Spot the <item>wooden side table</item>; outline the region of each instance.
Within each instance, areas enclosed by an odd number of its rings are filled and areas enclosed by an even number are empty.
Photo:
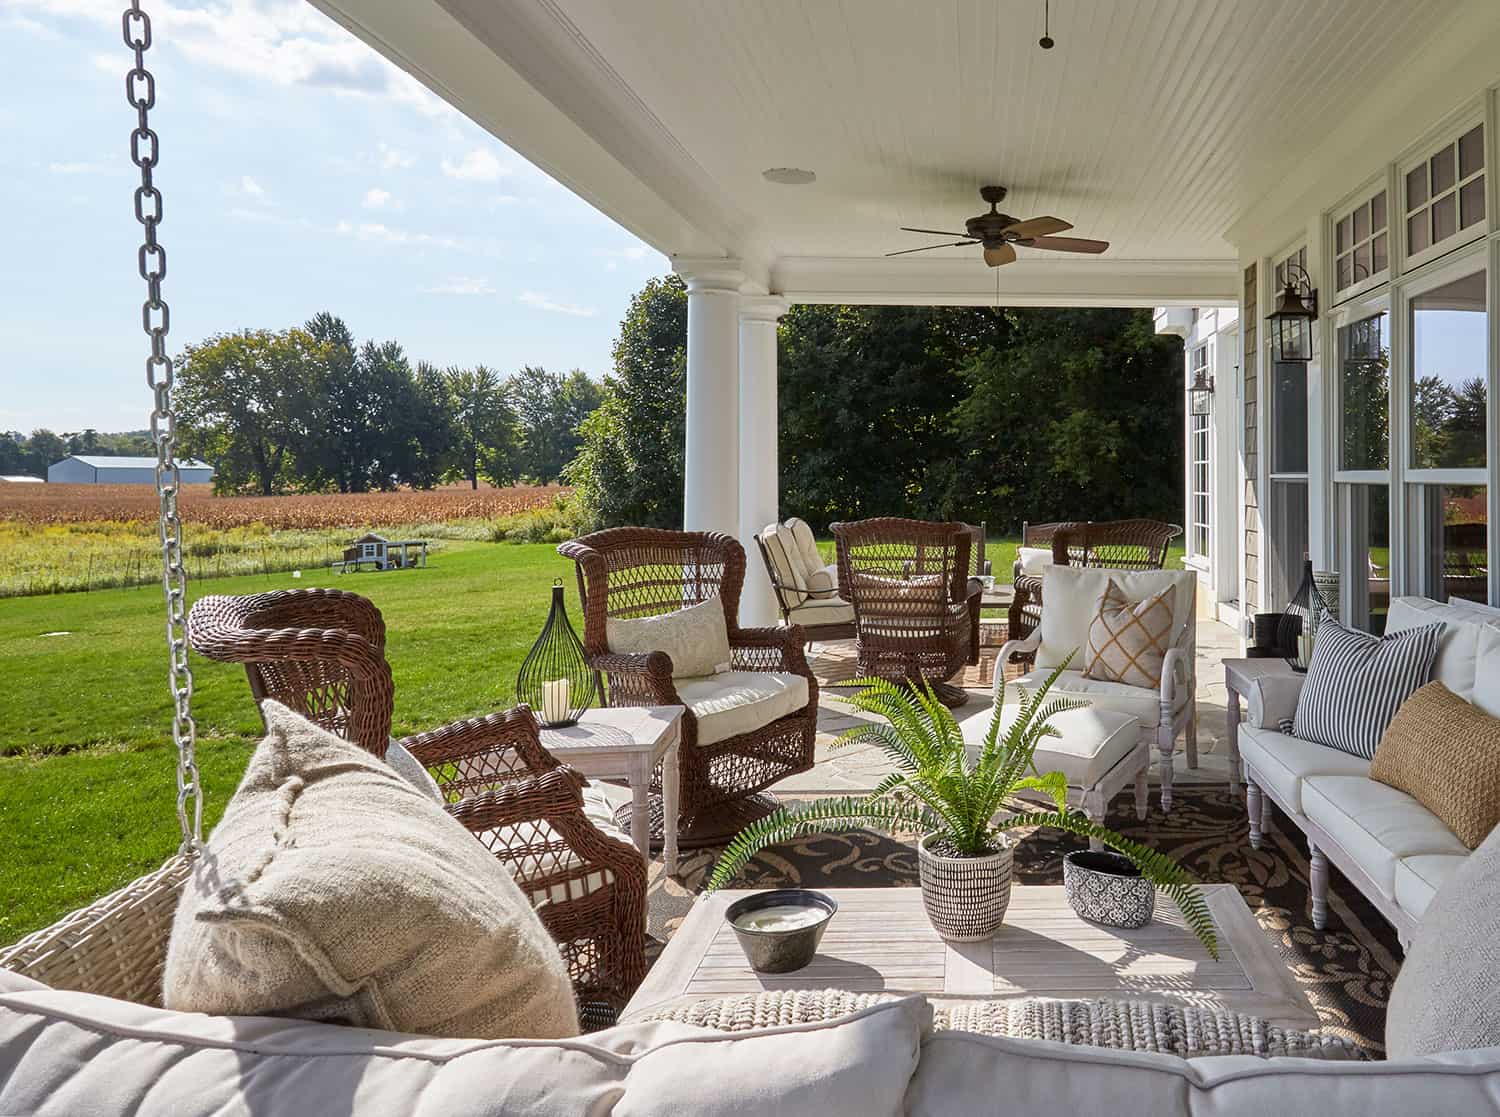
[[[655,707],[608,707],[588,710],[574,727],[541,730],[542,744],[554,757],[589,777],[626,780],[632,793],[631,839],[650,866],[650,784],[655,765],[662,764],[663,858],[666,873],[677,873],[680,772],[678,754],[683,708],[679,706]]]
[[[1239,726],[1242,719],[1240,703],[1242,695],[1258,684],[1259,679],[1269,676],[1292,676],[1296,674],[1283,657],[1227,658],[1222,661],[1225,674],[1227,717],[1227,729],[1232,791],[1238,794],[1243,775],[1238,738]]]

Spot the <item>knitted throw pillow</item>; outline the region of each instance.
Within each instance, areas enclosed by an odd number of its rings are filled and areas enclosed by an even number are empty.
[[[1294,726],[1295,737],[1328,746],[1371,760],[1386,729],[1402,704],[1428,680],[1444,623],[1411,628],[1378,637],[1344,627],[1325,612],[1316,635],[1306,679],[1298,697]]]
[[[1084,674],[1089,678],[1154,689],[1160,686],[1163,662],[1172,637],[1172,588],[1165,589],[1141,601],[1129,601],[1114,581],[1110,579],[1100,600],[1097,613],[1090,628]]]
[[[1468,848],[1475,849],[1500,821],[1500,721],[1455,695],[1439,680],[1419,688],[1397,711],[1382,738],[1372,761],[1370,777],[1410,794],[1440,818]]]
[[[168,947],[164,976],[164,1005],[171,1010],[227,1015],[274,1015],[441,1036],[480,1038],[560,1038],[579,1034],[573,993],[561,954],[505,867],[463,826],[379,759],[317,727],[273,700],[262,703],[268,729],[181,895]]]
[[[645,653],[661,650],[671,658],[673,678],[688,678],[708,676],[729,670],[732,659],[722,598],[715,596],[696,604],[670,612],[648,617],[629,619],[609,618],[606,623],[606,640],[611,651],[623,653]]]

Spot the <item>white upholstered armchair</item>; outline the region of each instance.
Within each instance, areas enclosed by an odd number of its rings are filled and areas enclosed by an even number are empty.
[[[997,701],[1006,663],[1017,657],[1035,655],[1034,667],[1028,674],[1012,682],[1008,698],[1015,700],[1014,685],[1034,688],[1071,655],[1075,658],[1051,690],[1054,696],[1084,700],[1095,708],[1131,714],[1140,722],[1142,733],[1155,741],[1160,757],[1161,800],[1164,811],[1172,807],[1172,768],[1176,739],[1183,735],[1189,769],[1197,767],[1195,675],[1196,573],[1183,570],[1134,570],[1048,566],[1042,571],[1045,604],[1038,627],[1025,639],[1009,641],[1002,647],[995,672]],[[1090,678],[1084,672],[1090,628],[1110,579],[1130,600],[1142,600],[1169,586],[1173,588],[1172,641],[1164,661],[1159,688],[1148,688]]]

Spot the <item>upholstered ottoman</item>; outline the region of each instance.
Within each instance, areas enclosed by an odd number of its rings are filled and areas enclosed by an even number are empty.
[[[1110,800],[1133,779],[1137,818],[1147,817],[1147,778],[1150,762],[1150,739],[1143,733],[1138,717],[1116,711],[1088,707],[1063,712],[1050,720],[1059,736],[1045,738],[1033,755],[1038,772],[1060,771],[1068,780],[1070,800],[1095,822],[1104,823]],[[971,756],[981,748],[993,716],[989,710],[966,719],[961,726]],[[1002,732],[1009,728],[1020,708],[1009,704],[1002,711]]]

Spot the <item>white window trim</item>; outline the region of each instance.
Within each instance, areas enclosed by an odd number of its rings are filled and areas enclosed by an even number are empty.
[[[1397,180],[1389,167],[1384,174],[1372,177],[1323,215],[1325,242],[1328,247],[1326,263],[1331,306],[1339,306],[1385,284],[1390,280],[1397,255],[1396,231],[1394,227],[1396,186]],[[1369,201],[1383,190],[1386,195],[1387,221],[1386,227],[1387,245],[1387,266],[1362,280],[1358,280],[1342,290],[1337,289],[1337,224],[1355,209]],[[1404,206],[1404,198],[1398,203]]]
[[[1455,116],[1427,133],[1422,140],[1408,148],[1395,164],[1398,194],[1394,214],[1399,216],[1399,239],[1392,242],[1393,257],[1398,245],[1403,272],[1410,272],[1486,237],[1494,228],[1493,200],[1494,138],[1485,99],[1468,104]],[[1446,145],[1454,145],[1461,136],[1480,124],[1484,125],[1485,218],[1468,229],[1460,229],[1451,236],[1416,253],[1410,253],[1407,234],[1406,176]],[[1456,213],[1456,220],[1461,220],[1461,215]]]

